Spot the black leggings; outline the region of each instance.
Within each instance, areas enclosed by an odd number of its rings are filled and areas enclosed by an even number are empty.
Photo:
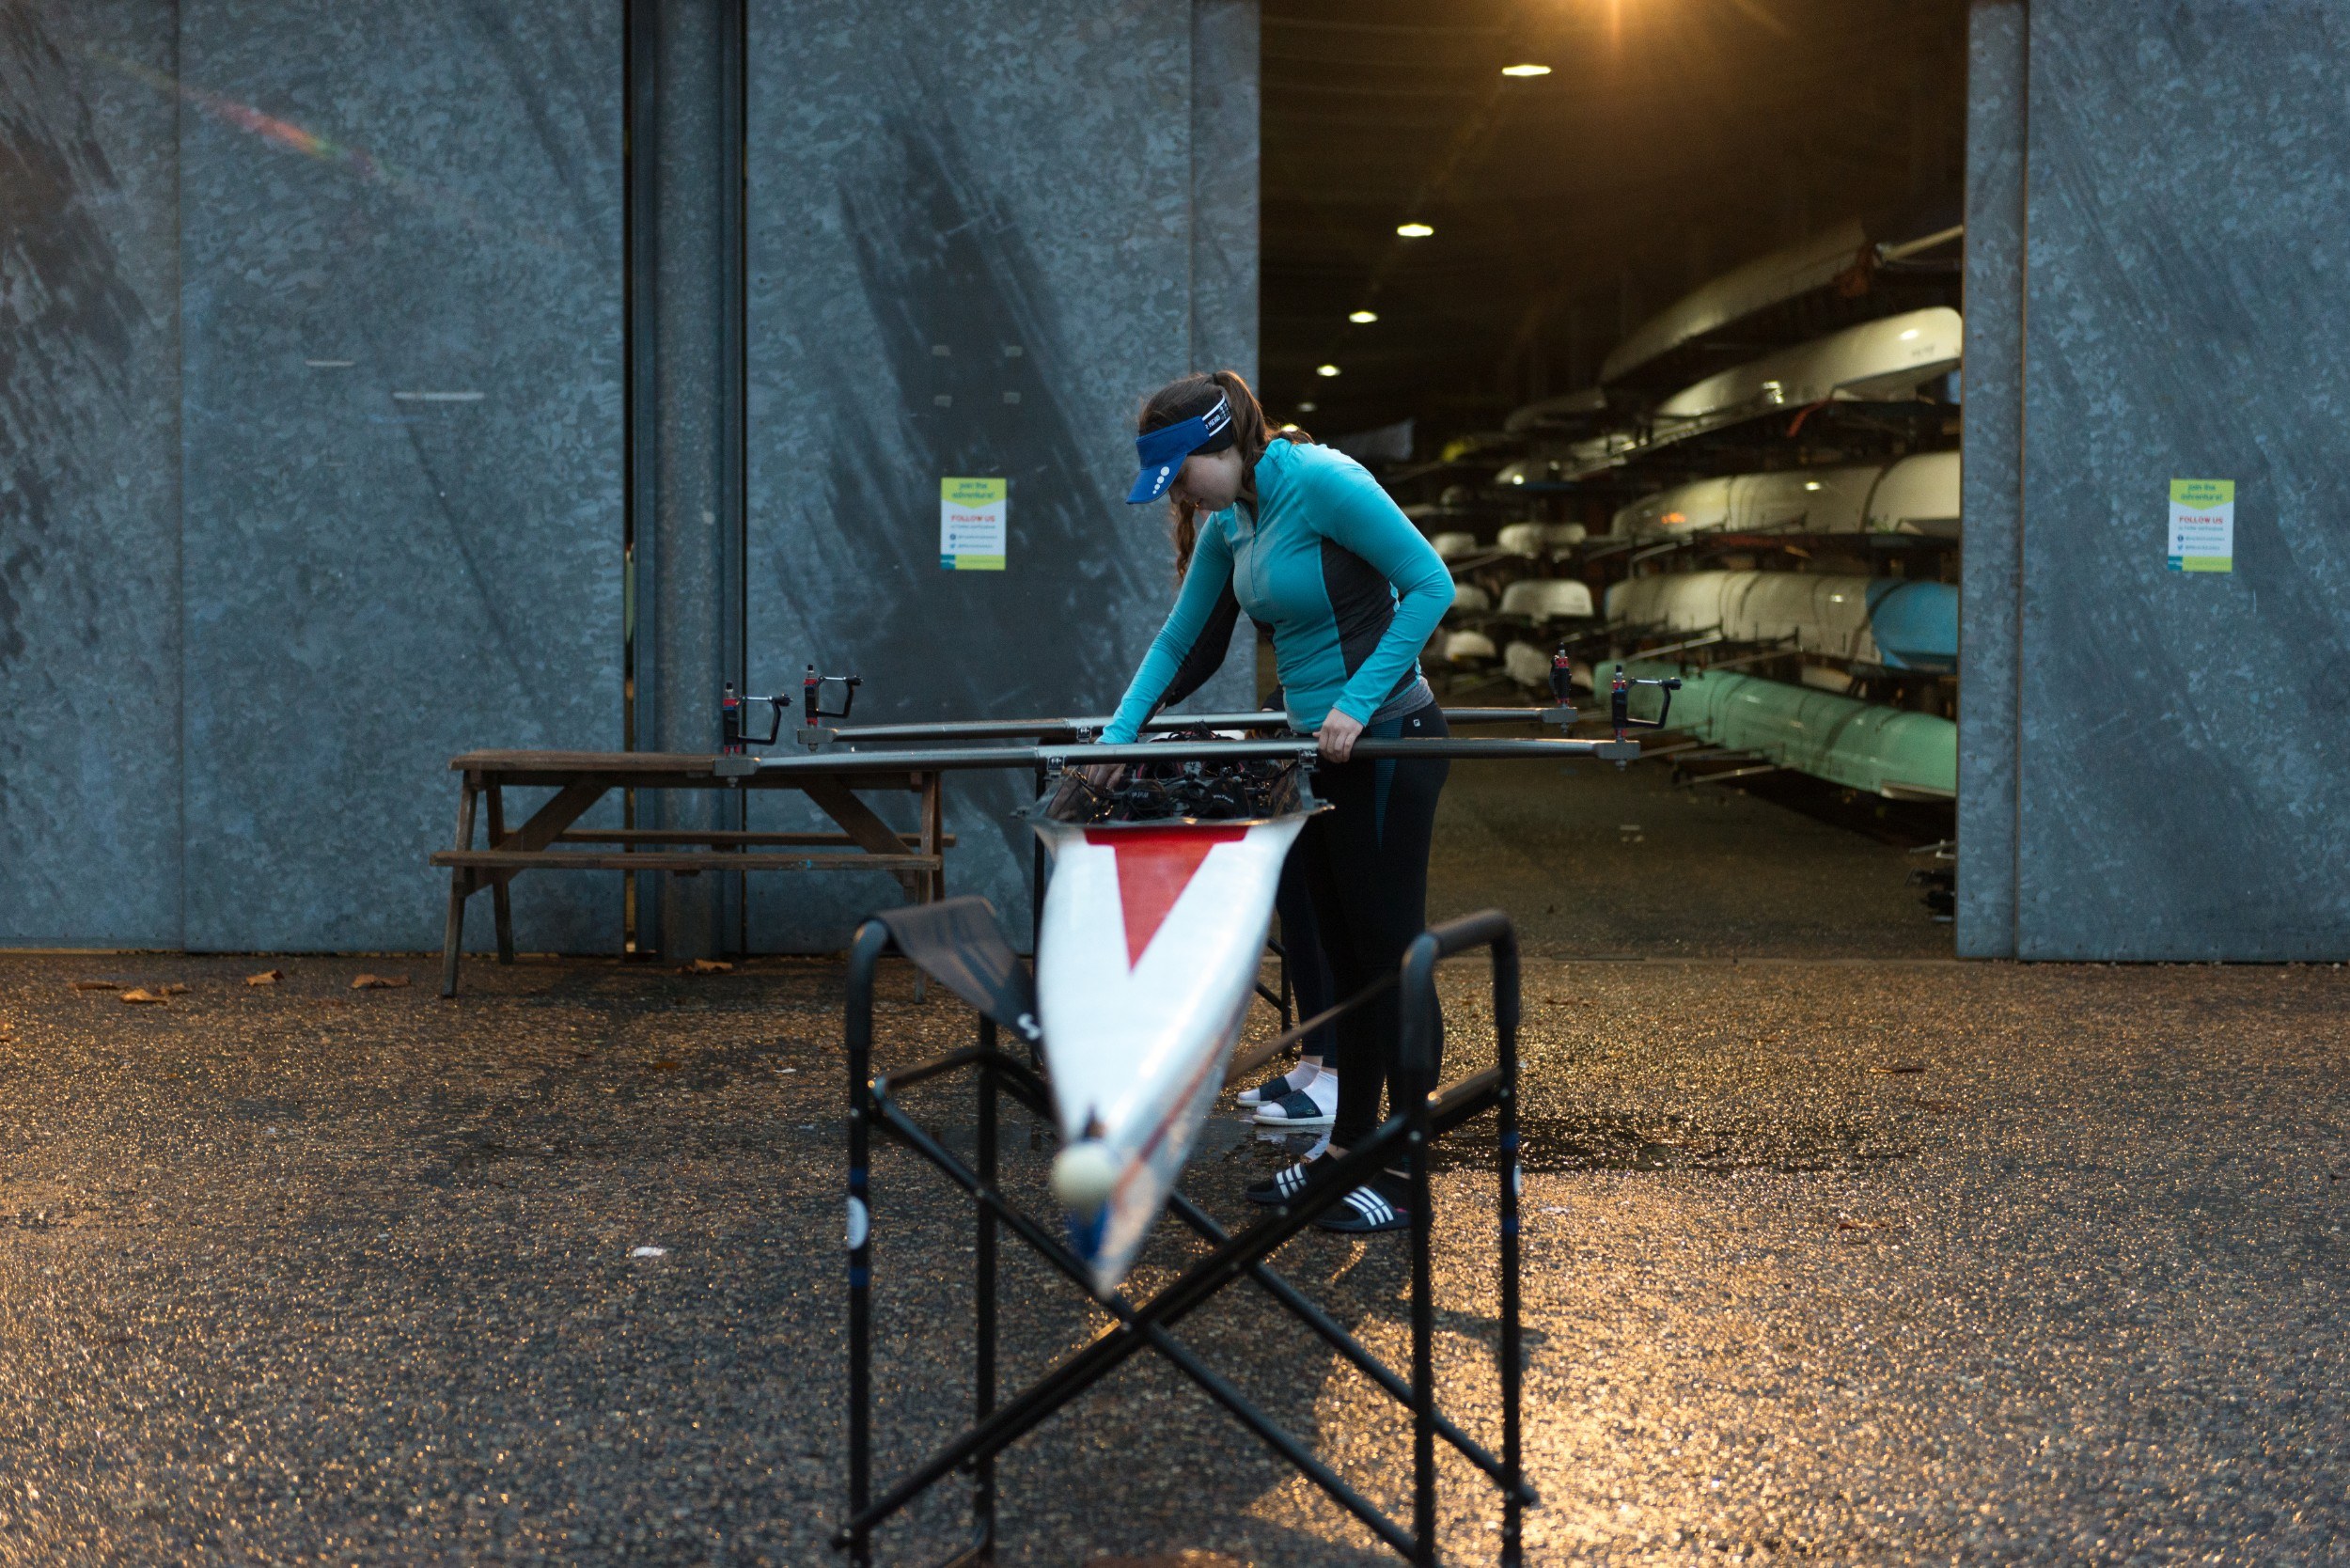
[[[1404,949],[1425,927],[1427,868],[1437,801],[1450,766],[1446,759],[1385,760],[1318,765],[1312,781],[1316,793],[1334,808],[1308,820],[1301,837],[1308,884],[1339,999],[1350,997],[1377,980],[1396,977]],[[1340,1095],[1331,1140],[1343,1148],[1359,1142],[1379,1125],[1381,1090],[1386,1088],[1391,1105],[1401,1105],[1399,1011],[1393,989],[1338,1022],[1333,1066],[1340,1072]],[[1434,704],[1365,729],[1367,738],[1436,738],[1449,735],[1440,708]]]
[[[1305,870],[1306,853],[1301,837],[1285,860],[1276,897],[1284,965],[1293,992],[1297,1019],[1302,1022],[1330,1009],[1339,997],[1322,941]],[[1334,1025],[1323,1025],[1300,1042],[1301,1056],[1332,1059],[1335,1050]]]

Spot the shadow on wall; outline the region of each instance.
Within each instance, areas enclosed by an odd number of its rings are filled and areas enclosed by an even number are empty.
[[[835,366],[832,375],[845,389],[883,372],[895,396],[841,396],[830,404],[822,496],[814,508],[853,537],[858,568],[851,578],[810,583],[779,562],[773,576],[826,596],[791,606],[802,624],[867,628],[855,646],[826,655],[855,663],[879,720],[1058,711],[1093,686],[1123,685],[1118,660],[1132,541],[1116,535],[1115,499],[1103,494],[1052,368],[1064,363],[1045,283],[1023,236],[981,189],[951,127],[896,118],[866,174],[839,195],[866,304],[885,354],[885,366]],[[938,480],[965,474],[1007,478],[1010,572],[950,572],[938,567]],[[995,774],[957,782],[962,804],[984,804],[987,824],[1015,863],[1026,863],[1028,830],[1004,814],[1025,795],[1026,780]]]

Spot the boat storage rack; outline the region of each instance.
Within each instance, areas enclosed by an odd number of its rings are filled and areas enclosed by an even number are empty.
[[[834,1542],[857,1568],[870,1568],[878,1528],[956,1470],[970,1474],[970,1542],[938,1568],[995,1561],[995,1456],[1146,1348],[1161,1356],[1411,1564],[1436,1564],[1436,1441],[1443,1438],[1501,1494],[1500,1562],[1522,1563],[1522,1512],[1538,1500],[1523,1477],[1517,1070],[1519,969],[1515,934],[1506,915],[1491,910],[1438,925],[1413,941],[1393,981],[1382,981],[1290,1032],[1296,1038],[1399,985],[1405,1104],[1358,1147],[1329,1160],[1297,1197],[1233,1234],[1176,1190],[1167,1210],[1210,1247],[1147,1300],[1093,1294],[1083,1264],[1059,1237],[1059,1215],[1042,1220],[1014,1204],[998,1186],[998,1104],[1004,1096],[1051,1122],[1030,979],[983,899],[966,897],[889,911],[863,924],[851,949],[846,1018],[849,1090],[849,1509]],[[918,1154],[975,1202],[974,1419],[969,1428],[875,1497],[872,1472],[873,1206],[868,1160],[876,1130]],[[1411,1413],[1413,1497],[1409,1527],[1387,1515],[1174,1336],[1184,1317],[1246,1278]],[[1498,1215],[1500,1453],[1489,1450],[1439,1410],[1434,1383],[1429,1165],[1432,1144],[1490,1109],[1498,1117],[1495,1158]],[[1409,1171],[1411,1357],[1408,1376],[1399,1375],[1270,1265],[1275,1252],[1378,1169],[1402,1156]],[[997,1242],[1004,1231],[1028,1246],[1115,1321],[1022,1391],[1000,1399],[997,1388]],[[976,1043],[883,1077],[871,1074],[876,964],[894,950],[979,1010]],[[1434,974],[1440,960],[1480,948],[1491,952],[1495,1064],[1441,1088],[1435,1081],[1442,1022]],[[968,1165],[920,1125],[902,1101],[908,1090],[969,1072],[977,1079],[976,1148]],[[1018,1056],[998,1044],[1005,1029],[1027,1047]]]

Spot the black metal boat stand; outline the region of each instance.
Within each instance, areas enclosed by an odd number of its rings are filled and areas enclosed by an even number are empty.
[[[1093,1297],[1115,1324],[1009,1400],[997,1397],[997,1242],[1009,1231],[1092,1297],[1084,1265],[1059,1237],[1060,1216],[1040,1219],[1015,1205],[997,1187],[997,1105],[1004,1095],[1050,1122],[1049,1090],[1037,1069],[997,1046],[1000,1027],[1037,1043],[1031,980],[983,900],[967,898],[890,911],[861,927],[851,954],[846,1027],[849,1077],[849,1511],[835,1543],[857,1568],[870,1568],[877,1528],[957,1469],[970,1474],[971,1542],[939,1568],[995,1560],[995,1456],[1146,1347],[1163,1356],[1410,1563],[1436,1564],[1435,1442],[1441,1436],[1500,1491],[1503,1508],[1499,1561],[1522,1563],[1522,1513],[1538,1499],[1523,1478],[1517,1078],[1518,954],[1508,917],[1492,910],[1443,924],[1416,938],[1400,967],[1402,1054],[1412,1093],[1369,1139],[1325,1167],[1296,1199],[1233,1234],[1177,1191],[1168,1211],[1211,1248],[1151,1298]],[[871,1466],[874,1195],[869,1180],[870,1137],[876,1129],[914,1151],[976,1200],[974,1424],[875,1497]],[[1408,1527],[1392,1519],[1172,1335],[1183,1318],[1241,1279],[1250,1279],[1412,1414],[1414,1498]],[[1496,1456],[1439,1410],[1434,1384],[1429,1158],[1433,1143],[1490,1108],[1497,1113],[1500,1451]],[[1406,1160],[1410,1188],[1411,1363],[1400,1376],[1269,1264],[1277,1248],[1399,1153]],[[894,949],[979,1010],[977,1043],[884,1077],[871,1074],[876,964]],[[1442,1024],[1434,974],[1441,959],[1481,947],[1491,951],[1496,1064],[1440,1089],[1435,1080]],[[901,1102],[905,1090],[969,1070],[978,1080],[975,1161],[967,1166],[919,1125]],[[1389,984],[1384,980],[1299,1029],[1304,1030],[1363,1005]]]

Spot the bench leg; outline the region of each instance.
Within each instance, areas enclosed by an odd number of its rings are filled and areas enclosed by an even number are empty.
[[[457,989],[463,918],[464,903],[471,890],[469,873],[462,869],[451,872],[451,886],[446,917],[441,996],[453,998]]]
[[[510,882],[499,881],[493,885],[494,918],[499,964],[509,966],[515,962],[510,900]],[[489,841],[494,846],[500,846],[505,837],[505,827],[501,786],[492,783],[487,789],[487,823]]]
[[[931,773],[924,777],[921,805],[921,852],[926,855],[943,855],[944,824],[943,773]],[[923,902],[942,901],[946,896],[946,880],[942,862],[940,869],[926,875],[927,894]]]
[[[451,870],[451,884],[445,928],[442,996],[450,998],[456,994],[462,931],[464,904],[473,888],[472,872],[467,869],[458,868]],[[459,810],[455,848],[462,852],[472,848],[477,785],[470,776],[462,782]]]

